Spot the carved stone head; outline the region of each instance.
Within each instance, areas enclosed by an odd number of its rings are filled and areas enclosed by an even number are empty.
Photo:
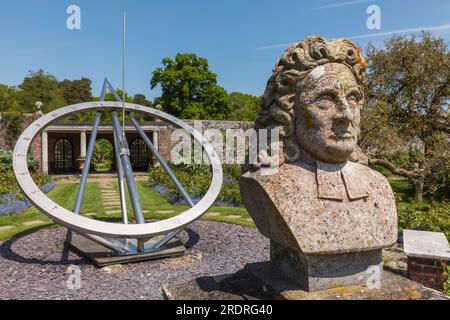
[[[325,162],[340,163],[347,161],[356,148],[360,127],[360,111],[364,103],[364,95],[363,84],[366,62],[362,57],[359,49],[348,39],[327,41],[318,36],[313,36],[289,47],[274,68],[274,74],[269,80],[263,100],[262,109],[258,115],[256,122],[256,128],[279,128],[281,137],[280,150],[282,150],[281,162],[287,162],[291,163],[299,161],[302,149],[317,159]]]

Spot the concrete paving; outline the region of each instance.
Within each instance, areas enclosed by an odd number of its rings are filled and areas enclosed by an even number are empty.
[[[47,223],[41,220],[35,220],[31,221],[23,222],[23,225],[26,226],[33,226],[46,224]]]

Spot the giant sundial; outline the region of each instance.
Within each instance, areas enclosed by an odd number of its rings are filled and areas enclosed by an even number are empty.
[[[220,160],[213,147],[199,132],[184,122],[162,111],[136,104],[126,103],[119,96],[107,79],[105,79],[100,101],[83,103],[64,107],[47,114],[36,121],[26,129],[18,140],[13,157],[14,172],[19,185],[25,195],[38,209],[57,223],[82,236],[77,251],[85,251],[92,256],[92,250],[96,251],[100,245],[106,250],[108,256],[117,257],[138,257],[138,260],[151,257],[166,256],[180,251],[168,251],[168,246],[174,239],[187,225],[200,218],[214,203],[220,191],[222,183],[222,168]],[[75,204],[72,211],[62,207],[49,198],[41,191],[33,180],[27,166],[27,157],[31,143],[45,128],[59,119],[72,114],[96,110],[96,114]],[[131,112],[142,112],[185,130],[202,146],[211,164],[212,176],[211,186],[202,200],[195,204]],[[118,113],[122,110],[129,119],[142,139],[179,190],[190,207],[188,210],[170,219],[147,223],[144,216],[131,164],[129,147],[126,137],[124,125],[120,122]],[[102,114],[107,112],[112,115],[115,145],[115,156],[117,160],[117,170],[122,216],[122,223],[111,223],[90,219],[80,214],[88,178],[96,140]],[[136,223],[129,223],[126,199],[126,187],[129,194]],[[116,101],[104,101],[108,89],[114,96]]]

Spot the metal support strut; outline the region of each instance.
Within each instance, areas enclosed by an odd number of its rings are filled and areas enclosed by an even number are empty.
[[[128,112],[128,116],[141,137],[144,141],[150,150],[154,155],[160,163],[161,165],[172,181],[181,193],[183,197],[189,205],[190,207],[194,207],[195,205],[191,198],[170,168],[167,163],[155,147],[145,132],[133,116]],[[160,249],[181,232],[180,230],[169,233],[165,236],[152,247],[152,249]]]

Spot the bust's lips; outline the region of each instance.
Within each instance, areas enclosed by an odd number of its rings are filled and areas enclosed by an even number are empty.
[[[349,131],[342,131],[337,133],[336,133],[330,136],[332,137],[329,137],[335,140],[345,140],[354,139],[354,134]]]
[[[348,132],[343,132],[345,133],[339,133],[337,136],[338,139],[350,139],[354,137],[352,133]]]

